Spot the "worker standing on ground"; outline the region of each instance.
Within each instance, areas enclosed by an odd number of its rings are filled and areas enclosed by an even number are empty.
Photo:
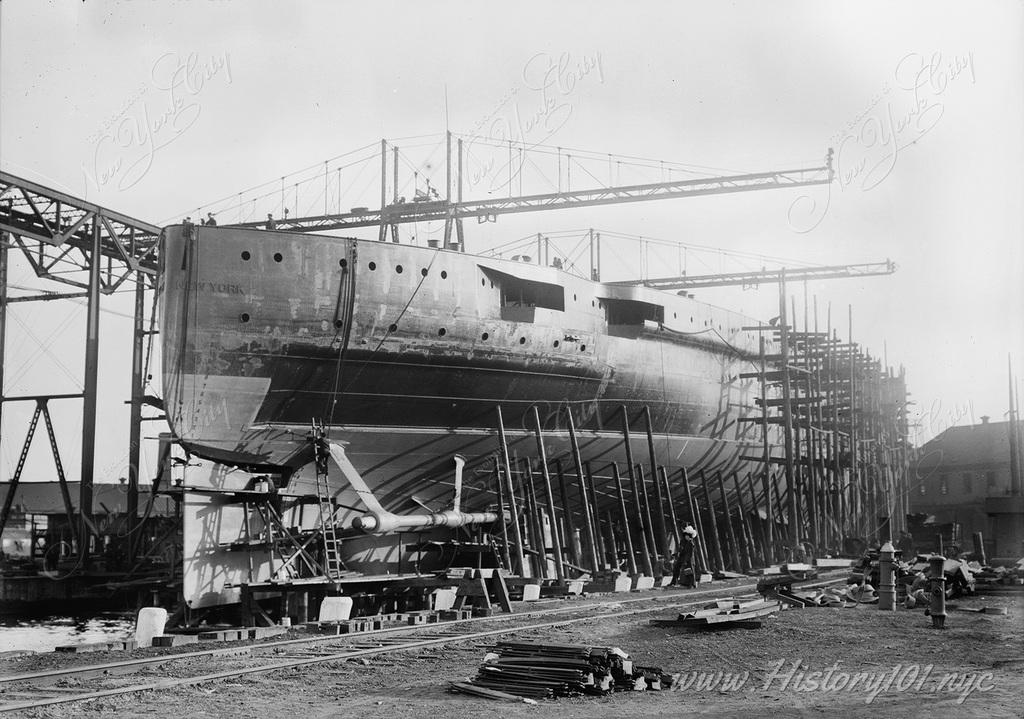
[[[697,532],[688,522],[683,529],[680,545],[676,554],[671,585],[693,587],[697,586],[697,579],[694,569],[693,561]]]

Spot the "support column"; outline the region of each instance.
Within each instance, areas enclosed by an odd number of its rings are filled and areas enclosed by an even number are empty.
[[[144,388],[143,366],[145,339],[144,319],[145,313],[145,275],[137,272],[135,276],[135,301],[133,323],[133,344],[129,438],[128,493],[127,500],[128,562],[134,561],[138,544],[137,527],[139,495],[139,471],[141,451],[141,417]]]
[[[83,423],[79,507],[80,524],[79,539],[83,565],[87,565],[89,558],[89,542],[91,537],[95,448],[98,372],[100,280],[102,262],[100,242],[100,217],[97,213],[93,218],[88,287],[83,398]]]
[[[0,232],[0,435],[3,430],[2,417],[3,419],[4,389],[5,346],[6,334],[8,267],[8,248],[7,243],[9,234]]]

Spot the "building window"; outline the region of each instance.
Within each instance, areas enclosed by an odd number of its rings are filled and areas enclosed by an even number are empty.
[[[940,495],[948,495],[948,477],[945,473],[939,476],[940,482],[940,488],[939,486]]]
[[[996,471],[986,471],[985,475],[986,479],[987,488],[991,489],[995,488],[997,483],[996,478]]]
[[[971,482],[972,478],[969,472],[962,473],[963,492],[966,494],[971,494],[972,489],[971,486]]]

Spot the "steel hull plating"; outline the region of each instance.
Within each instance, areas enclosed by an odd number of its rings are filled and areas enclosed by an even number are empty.
[[[323,419],[332,437],[348,445],[348,457],[388,504],[423,490],[454,451],[468,456],[473,472],[496,451],[496,407],[500,405],[519,456],[533,456],[532,409],[538,408],[545,431],[565,430],[570,411],[585,445],[594,444],[588,460],[624,461],[621,408],[625,407],[635,433],[646,429],[637,421],[645,407],[650,410],[659,462],[671,467],[732,471],[741,467],[740,455],[761,453],[761,437],[758,425],[736,421],[754,406],[754,384],[737,376],[752,369],[758,335],[742,329],[751,319],[676,295],[591,282],[551,268],[427,248],[312,235],[235,229],[179,226],[165,229],[161,290],[165,406],[174,433],[191,453],[227,464],[293,470],[312,459],[307,429],[313,419]]]

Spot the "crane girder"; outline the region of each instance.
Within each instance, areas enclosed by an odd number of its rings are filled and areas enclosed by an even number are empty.
[[[802,187],[827,184],[834,178],[831,162],[821,167],[632,185],[575,190],[502,198],[491,198],[458,202],[443,200],[395,203],[378,210],[356,208],[347,213],[281,219],[275,221],[276,229],[296,231],[322,231],[418,222],[454,220],[468,218],[491,218],[501,214],[625,203],[651,200],[791,187]],[[234,224],[230,226],[256,228],[266,226],[263,221]]]
[[[669,291],[676,290],[683,292],[693,289],[728,286],[744,286],[790,281],[820,280],[885,275],[893,274],[897,268],[895,263],[888,259],[883,262],[797,268],[786,268],[782,270],[766,270],[705,275],[682,276],[613,282],[608,284],[627,286],[640,286]]]

